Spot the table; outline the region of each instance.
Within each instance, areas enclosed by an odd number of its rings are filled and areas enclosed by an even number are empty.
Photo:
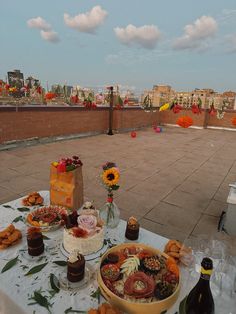
[[[12,268],[4,273],[0,274],[0,314],[10,314],[17,313],[17,314],[36,313],[48,313],[48,311],[39,305],[26,305],[31,302],[28,298],[32,295],[33,291],[41,288],[45,291],[50,290],[49,278],[49,274],[52,273],[58,274],[63,268],[54,264],[51,261],[58,260],[66,260],[65,256],[61,253],[60,246],[62,239],[62,228],[46,234],[51,239],[44,242],[52,248],[50,255],[39,262],[30,262],[24,258],[19,250],[26,245],[26,226],[24,222],[20,221],[13,224],[22,231],[23,238],[20,244],[17,245],[0,252],[0,268],[1,270],[7,261],[19,255],[19,262]],[[62,290],[52,298],[53,305],[52,309],[52,313],[62,313],[71,306],[73,309],[82,310],[87,310],[92,307],[97,307],[98,300],[89,296],[98,288],[95,276],[93,276],[93,279],[89,285],[75,294],[68,291]],[[18,216],[26,216],[27,214],[21,213],[15,208],[22,207],[21,202],[23,197],[5,204],[13,208],[7,208],[0,204],[0,230],[8,225]],[[141,228],[140,233],[140,241],[153,246],[162,250],[168,239],[160,236]],[[125,241],[124,235],[125,233],[126,222],[121,220],[116,229],[107,229],[106,238],[117,244]],[[30,276],[24,276],[28,269],[38,264],[46,262],[48,262],[45,268],[38,273]],[[38,191],[44,197],[46,206],[49,204],[49,191]],[[95,273],[97,267],[99,258],[88,262],[92,265]],[[24,266],[28,266],[27,270]]]
[[[0,314],[40,314],[49,313],[46,309],[38,305],[27,305],[32,302],[29,298],[35,290],[42,289],[46,295],[49,295],[47,291],[51,290],[49,280],[50,273],[57,275],[65,268],[53,264],[52,261],[59,260],[66,260],[66,257],[61,253],[60,246],[62,239],[62,228],[45,234],[51,239],[45,241],[50,249],[50,253],[39,262],[34,262],[26,260],[22,255],[21,249],[26,245],[26,232],[27,228],[24,222],[20,221],[13,224],[22,231],[23,239],[19,244],[0,252],[0,271],[7,262],[19,254],[19,260],[15,266],[9,270],[0,274]],[[97,308],[98,302],[96,298],[90,296],[98,287],[95,276],[98,265],[99,257],[94,260],[87,262],[92,266],[94,273],[90,284],[75,293],[70,291],[60,290],[50,301],[54,303],[50,312],[60,314],[70,307],[77,310],[87,310],[93,307]],[[22,207],[21,198],[0,206],[0,230],[8,225],[18,216],[25,216],[28,214],[17,211],[17,207]],[[141,228],[140,233],[139,242],[145,243],[161,250],[163,250],[168,239]],[[126,222],[121,220],[117,228],[107,230],[106,237],[110,239],[112,243],[117,244],[125,242],[125,235]],[[24,276],[29,269],[44,262],[48,262],[44,269],[38,273],[30,276]],[[177,312],[179,303],[189,290],[187,290],[182,286],[179,298],[176,303],[168,312],[168,314],[173,314]],[[38,191],[44,197],[45,205],[49,204],[49,191]],[[191,285],[193,286],[198,278],[192,280]],[[230,314],[229,313],[218,313],[220,314]],[[6,209],[6,205],[11,207]],[[101,302],[105,301],[101,297]]]

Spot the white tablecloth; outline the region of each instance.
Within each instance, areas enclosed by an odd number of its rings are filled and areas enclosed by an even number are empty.
[[[21,250],[26,247],[26,233],[27,227],[24,222],[20,221],[13,224],[22,231],[23,237],[22,241],[18,244],[5,250],[0,251],[0,272],[6,262],[19,255],[19,260],[15,266],[6,272],[0,274],[0,314],[40,314],[49,313],[46,309],[38,305],[27,305],[33,301],[29,299],[35,290],[42,289],[44,295],[49,295],[48,291],[52,290],[50,286],[49,279],[50,273],[54,273],[58,277],[61,272],[65,270],[65,267],[58,266],[51,262],[57,260],[66,260],[60,249],[62,238],[63,228],[45,234],[51,239],[45,241],[48,248],[46,256],[41,261],[33,262],[25,258]],[[91,297],[92,292],[96,291],[98,286],[96,280],[95,274],[98,266],[99,257],[94,260],[88,262],[92,267],[94,273],[92,279],[88,285],[75,292],[66,291],[61,289],[50,301],[53,305],[51,309],[51,313],[59,314],[64,313],[65,310],[71,307],[75,310],[82,310],[86,311],[92,307],[98,308],[98,299]],[[9,205],[13,208],[6,208],[0,204],[0,231],[8,225],[19,215],[25,216],[28,214],[17,211],[17,207],[22,207],[21,198],[3,205]],[[161,250],[163,250],[168,239],[141,228],[140,233],[139,242],[145,243]],[[110,239],[113,244],[122,243],[126,241],[124,236],[125,232],[126,222],[121,220],[117,228],[108,230],[106,234],[106,239]],[[176,313],[180,302],[195,284],[199,277],[199,275],[188,281],[187,287],[183,273],[183,279],[184,283],[181,287],[179,297],[176,303],[167,313],[172,314]],[[30,276],[24,276],[29,269],[44,262],[49,262],[40,272]],[[236,314],[236,310],[231,310],[232,306],[223,313],[217,306],[215,314]],[[47,190],[38,192],[44,197],[45,204],[49,204],[49,194]],[[218,296],[214,303],[221,304],[221,300]],[[105,301],[101,297],[101,302]]]
[[[52,261],[59,260],[67,260],[60,250],[60,246],[62,239],[62,228],[45,234],[51,239],[44,242],[52,249],[43,260],[35,262],[28,261],[20,250],[26,246],[26,232],[27,228],[24,222],[19,221],[13,224],[22,231],[23,237],[21,243],[5,250],[0,251],[0,271],[7,262],[7,261],[19,255],[19,260],[15,266],[9,270],[0,274],[0,314],[9,314],[48,313],[48,311],[39,305],[26,305],[34,301],[28,299],[35,290],[42,289],[47,296],[50,289],[49,277],[50,273],[54,273],[58,278],[58,274],[66,268],[52,264]],[[77,310],[87,310],[98,305],[98,300],[89,295],[98,288],[95,276],[99,258],[96,259],[88,262],[94,268],[94,275],[89,285],[77,291],[77,293],[66,291],[61,289],[50,301],[54,303],[51,312],[59,314],[64,313],[65,310],[70,307]],[[26,217],[27,213],[20,213],[16,208],[22,207],[21,198],[3,205],[9,205],[16,209],[6,208],[0,205],[0,230],[10,224],[14,218],[21,215]],[[160,236],[141,228],[139,242],[145,243],[157,248],[163,250],[164,246],[168,239]],[[108,230],[106,236],[113,243],[121,243],[126,241],[124,236],[126,224],[122,219],[117,228]],[[23,276],[27,271],[34,266],[46,262],[48,262],[45,268],[38,273],[30,276]],[[47,204],[49,204],[49,195],[47,190],[38,192],[43,196]],[[173,311],[169,311],[171,314],[175,312],[173,308]],[[28,268],[24,270],[24,266],[28,266]]]

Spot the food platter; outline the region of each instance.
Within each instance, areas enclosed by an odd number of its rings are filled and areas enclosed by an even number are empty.
[[[67,215],[67,210],[63,207],[49,205],[51,206],[47,206],[41,207],[29,213],[26,218],[26,224],[29,226],[40,228],[42,232],[50,231],[55,230],[60,227],[63,223],[64,220]]]
[[[153,288],[153,278],[157,278],[156,277],[147,272],[142,267],[140,270],[140,265],[135,266],[135,259],[137,260],[138,253],[137,255],[134,250],[135,247],[136,252],[151,252],[152,256],[150,257],[157,257],[164,263],[163,265],[169,261],[169,256],[158,250],[144,244],[132,243],[124,243],[110,249],[102,256],[99,267],[98,274],[98,284],[105,299],[115,306],[119,307],[120,309],[129,314],[159,314],[168,310],[176,301],[178,297],[180,288],[180,281],[179,274],[173,290],[166,297],[158,299],[156,296],[157,283],[159,286],[159,282],[155,280],[155,298],[150,292]],[[107,274],[113,273],[113,277],[109,281],[104,275],[104,268],[109,267],[105,264],[110,257],[119,254],[119,252],[123,252],[125,250],[134,254],[130,254],[126,257],[132,257],[134,260],[130,262],[134,264],[131,268],[137,267],[132,273],[132,270],[126,278],[115,282],[115,289],[113,284],[117,277],[114,273],[114,270],[110,269]],[[134,282],[133,278],[134,274],[137,277],[136,282],[141,281],[146,289],[142,297],[136,286],[136,292],[141,296],[129,297],[127,298],[127,286],[129,289],[129,281]],[[122,265],[127,264],[127,259],[117,263],[120,267],[120,273],[122,273]],[[123,286],[118,293],[116,287],[121,284],[118,282],[124,280]],[[149,274],[152,279],[148,279]],[[149,280],[150,284],[147,284]],[[111,281],[113,285],[110,285]],[[151,288],[151,290],[147,290]]]

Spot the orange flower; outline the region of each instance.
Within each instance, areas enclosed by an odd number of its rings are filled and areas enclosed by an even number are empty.
[[[232,123],[235,127],[236,126],[236,116],[232,118]]]
[[[50,100],[56,97],[56,94],[52,92],[48,92],[45,96],[46,101],[47,100]]]
[[[177,119],[177,124],[182,127],[185,128],[186,128],[190,127],[193,123],[193,119],[191,117],[187,116],[183,116]]]

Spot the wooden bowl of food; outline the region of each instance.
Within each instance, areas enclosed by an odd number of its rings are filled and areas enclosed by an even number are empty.
[[[144,244],[136,243],[125,243],[116,246],[110,249],[102,256],[99,267],[98,274],[98,283],[102,293],[106,300],[126,313],[133,314],[160,314],[168,310],[176,301],[178,297],[180,288],[179,268],[174,260],[166,254],[154,248]]]

